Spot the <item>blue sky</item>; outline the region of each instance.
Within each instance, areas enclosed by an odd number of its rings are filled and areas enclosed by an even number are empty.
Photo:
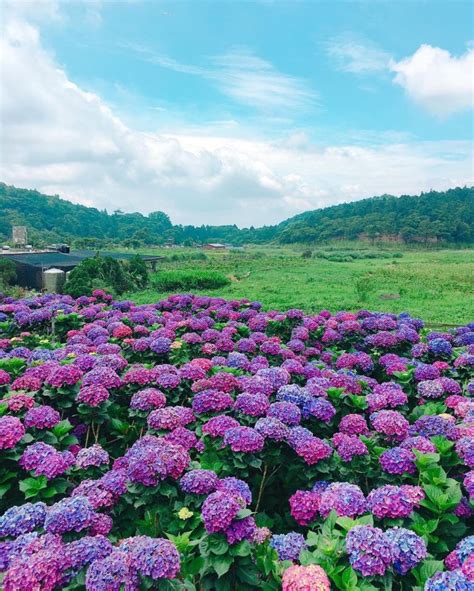
[[[272,223],[304,210],[383,193],[402,194],[472,183],[473,3],[460,1],[273,1],[193,2],[127,1],[4,2],[7,16],[2,29],[9,67],[1,69],[7,97],[3,102],[2,124],[6,127],[2,179],[19,186],[33,187],[90,205],[144,213],[161,208],[179,223],[237,223],[241,225]]]

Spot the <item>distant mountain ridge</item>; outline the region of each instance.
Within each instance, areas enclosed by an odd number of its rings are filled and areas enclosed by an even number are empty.
[[[455,188],[442,192],[431,191],[417,196],[379,196],[302,213],[273,226],[239,229],[236,225],[214,226],[207,225],[197,226],[173,225],[168,215],[160,211],[145,215],[138,213],[109,212],[73,203],[56,196],[48,196],[34,190],[20,189],[0,182],[0,235],[4,241],[11,237],[11,225],[27,225],[29,232],[30,240],[39,243],[66,241],[81,246],[96,246],[113,242],[131,246],[142,244],[159,244],[171,239],[178,243],[207,242],[218,241],[236,244],[276,242],[283,243],[314,243],[335,240],[379,239],[408,242],[474,243],[474,187]]]

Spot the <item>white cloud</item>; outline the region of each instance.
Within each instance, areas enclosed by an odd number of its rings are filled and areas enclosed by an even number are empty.
[[[395,140],[370,147],[353,146],[316,146],[307,135],[297,130],[289,137],[271,141],[262,138],[232,121],[186,131],[178,127],[168,134],[144,133],[124,123],[99,95],[87,91],[75,84],[43,48],[37,28],[19,19],[9,21],[0,47],[2,80],[1,109],[2,133],[1,178],[4,182],[63,196],[77,202],[102,208],[148,212],[160,209],[169,213],[176,223],[236,223],[240,225],[259,225],[277,222],[300,211],[381,193],[412,193],[433,188],[441,189],[473,182],[471,161],[472,146],[468,142],[411,143]],[[246,69],[267,70],[255,56],[246,56]],[[239,70],[232,60],[244,57],[223,58],[222,69]]]
[[[156,53],[145,47],[131,44],[122,44],[125,48],[133,50],[147,61],[162,67],[181,73],[202,77],[214,84],[221,93],[240,103],[260,109],[298,109],[308,107],[317,103],[317,93],[309,88],[306,82],[302,79],[279,72],[271,63],[257,56],[247,48],[235,48],[221,56],[215,56],[210,59],[210,65],[204,67],[181,63],[167,56]]]
[[[461,57],[452,56],[449,51],[426,44],[421,45],[412,55],[399,61],[371,41],[351,34],[344,34],[333,38],[326,45],[327,52],[337,69],[355,74],[371,74],[394,73],[393,82],[403,88],[411,99],[432,114],[444,117],[456,112],[471,109],[474,105],[474,48],[470,47]]]
[[[392,61],[390,68],[395,74],[394,82],[403,87],[410,98],[432,113],[442,116],[446,116],[458,111],[465,110],[474,107],[474,49],[471,48],[459,57],[454,56],[444,49],[424,44],[412,55],[398,62]]]
[[[371,41],[363,37],[351,34],[342,34],[330,40],[327,44],[326,49],[328,54],[339,70],[357,74],[364,74],[384,71],[387,69],[391,58],[390,54],[384,51]]]

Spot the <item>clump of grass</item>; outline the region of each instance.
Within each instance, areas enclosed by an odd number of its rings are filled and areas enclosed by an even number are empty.
[[[202,261],[207,260],[207,255],[203,252],[198,252],[196,253],[192,252],[190,253],[177,253],[173,254],[166,258],[167,260],[175,262],[178,261],[183,261],[198,260]]]
[[[224,275],[216,271],[196,270],[169,270],[159,272],[153,279],[152,283],[154,288],[159,291],[196,291],[210,289],[218,289],[226,286],[231,283],[230,279]]]
[[[330,250],[329,252],[325,251],[316,251],[313,256],[316,258],[327,260],[331,262],[352,262],[356,260],[373,259],[379,259],[402,258],[403,254],[399,252],[393,253],[382,251],[372,251],[350,250],[344,250],[342,249],[338,251]]]

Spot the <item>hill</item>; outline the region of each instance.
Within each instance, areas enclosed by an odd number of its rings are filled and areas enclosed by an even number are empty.
[[[48,196],[34,190],[22,189],[0,183],[0,238],[9,240],[12,225],[26,225],[29,229],[30,240],[36,244],[63,241],[74,243],[78,247],[94,247],[112,243],[120,243],[127,246],[137,246],[145,244],[161,244],[171,238],[177,243],[219,241],[240,244],[251,242],[309,243],[336,240],[379,239],[408,242],[421,242],[474,243],[474,188],[457,188],[442,192],[431,191],[417,196],[380,196],[303,213],[274,226],[240,229],[236,225],[216,226],[191,226],[173,225],[168,215],[160,210],[146,215],[138,213],[124,213],[118,210],[109,215],[107,211],[72,203],[57,196]]]

